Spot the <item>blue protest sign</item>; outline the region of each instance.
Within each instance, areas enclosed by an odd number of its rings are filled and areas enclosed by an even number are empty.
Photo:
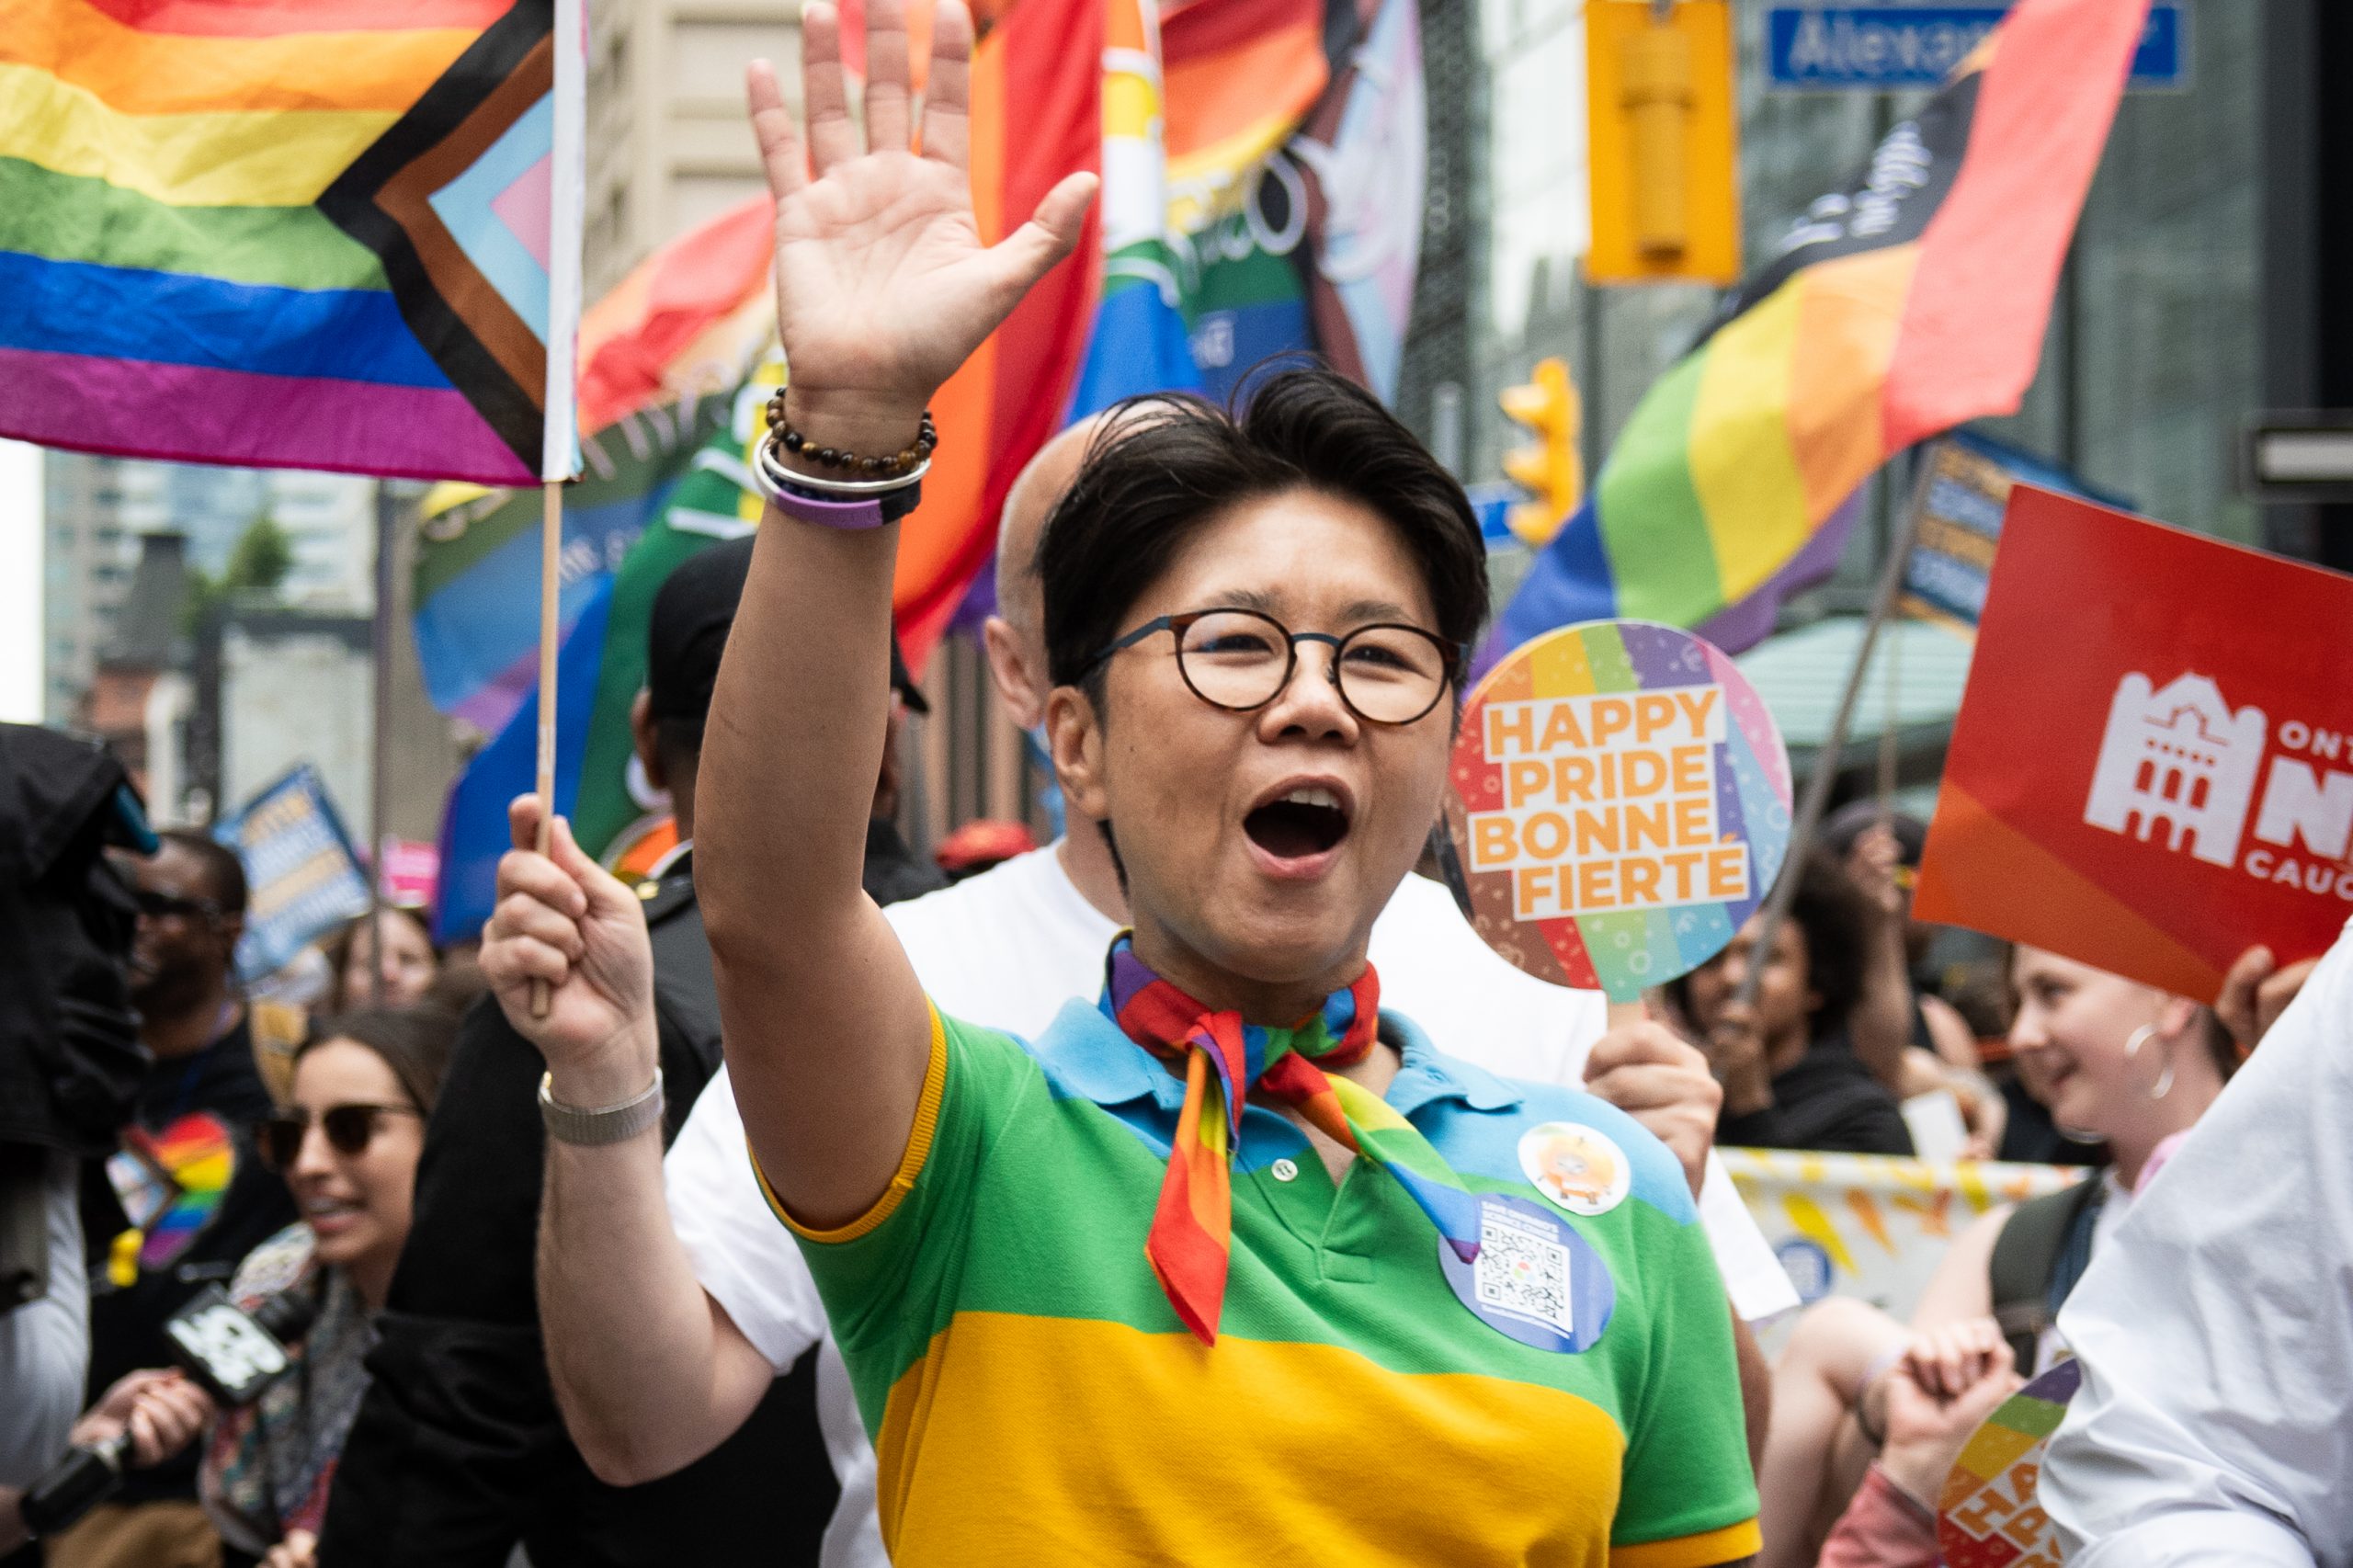
[[[2129,510],[2130,502],[2090,486],[2068,471],[2028,452],[1967,431],[1953,431],[1920,448],[1912,553],[1906,563],[1900,609],[1972,641],[2011,489],[2021,482]]]
[[[319,774],[305,763],[258,792],[244,808],[214,827],[214,837],[235,851],[243,861],[249,884],[245,925],[237,953],[238,974],[249,984],[286,965],[308,944],[369,910],[369,883]]]

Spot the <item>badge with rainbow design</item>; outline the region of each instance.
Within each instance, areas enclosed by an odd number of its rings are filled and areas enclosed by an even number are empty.
[[[1481,937],[1505,957],[1537,977],[1627,1000],[1694,969],[1722,949],[1769,890],[1785,858],[1791,817],[1791,777],[1783,741],[1758,695],[1727,654],[1677,628],[1639,621],[1604,621],[1563,628],[1538,637],[1505,656],[1469,696],[1453,756],[1448,810],[1448,878]]]
[[[124,1133],[124,1146],[108,1160],[108,1176],[132,1225],[144,1233],[138,1252],[138,1267],[148,1270],[167,1267],[184,1254],[217,1212],[235,1171],[236,1145],[228,1126],[207,1111],[184,1114],[158,1132],[134,1127]]]

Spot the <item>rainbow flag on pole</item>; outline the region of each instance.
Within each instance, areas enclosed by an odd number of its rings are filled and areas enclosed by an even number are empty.
[[[775,332],[772,260],[773,208],[765,193],[734,206],[656,250],[582,315],[578,335],[578,411],[585,472],[565,501],[560,621],[569,627],[597,578],[609,574],[663,508],[710,433],[726,425],[746,376]],[[449,483],[426,495],[414,580],[415,642],[427,695],[437,707],[494,735],[510,719],[537,676],[540,494]]]
[[[522,484],[568,475],[574,467],[572,336],[578,315],[585,33],[582,0],[0,0],[0,434],[55,447],[163,459]]]
[[[1857,181],[1813,204],[1772,261],[1732,295],[1712,331],[1644,395],[1615,445],[1587,500],[1546,549],[1501,617],[1486,659],[1563,623],[1627,617],[1695,628],[1774,583],[1870,475],[1905,447],[1972,418],[2014,413],[2036,370],[2055,283],[2143,30],[2146,0],[2021,0],[1920,114],[1893,130]]]

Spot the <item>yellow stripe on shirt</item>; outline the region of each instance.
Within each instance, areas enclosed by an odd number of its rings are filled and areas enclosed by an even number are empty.
[[[822,1244],[846,1243],[865,1235],[886,1221],[915,1183],[930,1150],[943,1098],[948,1061],[944,1026],[938,1009],[926,1003],[930,1024],[930,1055],[909,1138],[898,1167],[883,1193],[865,1213],[841,1226],[822,1230],[806,1227],[793,1219],[772,1188],[754,1154],[751,1162],[761,1190],[772,1211],[794,1234]]]
[[[1761,1534],[1757,1522],[1752,1520],[1715,1530],[1643,1544],[1612,1547],[1609,1568],[1711,1568],[1754,1556],[1761,1551]]]

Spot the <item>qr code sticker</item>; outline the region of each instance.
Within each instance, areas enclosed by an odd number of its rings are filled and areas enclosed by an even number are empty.
[[[1569,1249],[1540,1224],[1497,1206],[1483,1209],[1480,1252],[1475,1261],[1475,1287],[1479,1303],[1485,1309],[1528,1318],[1552,1327],[1566,1336],[1574,1335],[1572,1303],[1572,1256]]]

